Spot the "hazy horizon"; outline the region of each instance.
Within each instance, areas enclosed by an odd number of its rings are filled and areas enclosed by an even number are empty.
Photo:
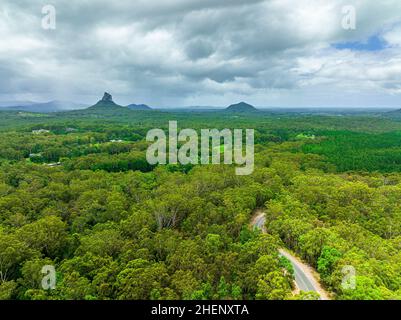
[[[369,110],[382,111],[397,110],[401,107],[382,106],[384,107],[372,106],[363,107],[357,106],[287,106],[274,106],[252,105],[256,108],[262,110],[292,110],[335,111],[358,110],[362,111]],[[6,102],[0,101],[0,109],[4,109],[12,107],[21,107],[32,106],[42,104],[46,104],[54,102],[73,103],[75,108],[81,104],[83,109],[87,108],[95,104],[96,100],[91,103],[83,103],[75,101],[49,100],[51,101],[10,101]],[[178,110],[182,109],[205,110],[209,109],[212,110],[225,109],[232,104],[243,102],[248,103],[245,101],[237,101],[227,105],[195,105],[173,106],[174,105],[165,106],[149,105],[152,109],[159,110],[163,110],[174,109]],[[115,101],[118,105],[125,106],[132,104],[147,104],[140,102],[136,102],[125,104],[120,104]],[[69,110],[74,110],[74,108],[70,108]]]

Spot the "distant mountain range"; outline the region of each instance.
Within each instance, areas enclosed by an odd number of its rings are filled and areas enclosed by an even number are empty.
[[[91,106],[83,104],[66,101],[59,101],[57,100],[44,103],[22,102],[0,102],[0,110],[20,111],[42,113],[47,113],[71,111],[87,111],[92,113],[97,110],[102,111],[107,111],[108,114],[112,114],[113,111],[120,111],[124,112],[131,111],[150,111],[154,109],[145,104],[131,104],[124,106],[115,103],[111,94],[107,92],[105,92],[102,98],[95,104]],[[176,111],[180,110],[193,111],[218,111],[241,112],[254,112],[258,110],[253,106],[244,102],[239,102],[241,103],[234,104],[224,109],[210,106],[208,107],[197,107],[163,108],[160,110],[167,110]]]
[[[6,107],[23,106],[32,105],[36,103],[32,101],[0,101],[0,108]]]
[[[177,107],[168,107],[160,108],[160,110],[184,111],[191,112],[214,112],[218,111],[229,112],[248,112],[263,111],[249,104],[244,102],[239,102],[241,103],[233,104],[225,108],[221,107],[211,106],[199,106]]]
[[[114,102],[111,94],[105,92],[102,99],[100,100],[94,105],[86,109],[92,112],[97,110],[111,112],[115,111],[115,112],[131,110],[134,111],[147,111],[154,110],[147,105],[143,104],[131,104],[127,106],[123,106],[119,105]],[[254,112],[259,110],[253,106],[245,102],[241,102],[236,104],[231,105],[225,109],[209,107],[209,110],[204,107],[189,107],[180,109],[178,110],[198,111],[205,110],[216,111],[239,112],[243,113],[246,112]],[[171,108],[166,110],[177,110]]]
[[[135,104],[131,104],[126,107],[131,110],[142,111],[152,110],[153,109],[148,106],[149,105],[143,104],[138,104],[140,105]]]
[[[45,113],[56,112],[76,110],[84,109],[88,107],[87,105],[74,103],[75,102],[61,101],[52,101],[44,103],[32,103],[24,105],[18,105],[6,106],[2,108],[6,110],[17,111],[36,112]]]
[[[106,109],[111,110],[109,109],[122,110],[145,111],[152,110],[150,107],[144,104],[131,104],[127,106],[123,106],[116,104],[113,100],[112,95],[106,92],[105,92],[102,99],[100,100],[94,105],[87,109],[92,111],[98,109],[102,109],[102,110]]]
[[[124,106],[115,103],[111,94],[107,92],[105,92],[102,98],[95,104],[91,106],[67,101],[53,101],[45,103],[35,103],[27,102],[27,104],[23,103],[19,106],[17,102],[11,103],[9,107],[4,107],[4,103],[0,103],[0,110],[23,111],[29,112],[46,113],[72,111],[88,113],[93,113],[97,111],[101,112],[104,114],[123,113],[131,111],[150,111],[154,109],[145,104],[131,104]],[[239,103],[230,105],[226,108],[211,107],[198,107],[166,108],[159,110],[182,111],[184,110],[189,112],[194,111],[221,111],[239,113],[254,112],[259,110],[248,103],[241,102]]]
[[[396,110],[389,108],[319,108],[294,107],[292,108],[286,107],[265,107],[257,108],[245,102],[233,104],[225,108],[213,106],[196,106],[178,107],[170,106],[168,107],[152,108],[145,104],[130,104],[125,107],[114,102],[111,94],[105,92],[103,98],[95,104],[91,106],[85,104],[66,101],[59,101],[57,100],[44,103],[36,103],[29,101],[0,101],[0,110],[15,111],[21,111],[37,113],[47,113],[72,111],[79,112],[88,112],[93,113],[102,109],[103,113],[113,115],[113,111],[123,113],[134,111],[142,111],[163,110],[173,112],[216,112],[220,111],[233,113],[268,112],[275,114],[297,113],[301,114],[341,115],[360,114],[379,114],[385,116],[401,118],[401,109]]]
[[[19,111],[31,112],[40,113],[48,113],[69,111],[86,110],[92,111],[98,109],[106,109],[110,111],[110,109],[120,109],[128,110],[141,111],[152,110],[150,107],[144,104],[131,104],[127,106],[122,106],[117,104],[113,101],[112,97],[109,93],[105,92],[103,98],[96,103],[96,104],[92,106],[66,101],[52,101],[44,103],[24,102],[6,102],[0,103],[0,110]]]
[[[395,110],[391,110],[386,113],[390,113],[389,114],[401,115],[401,109],[397,109]]]
[[[254,112],[259,110],[255,108],[255,107],[249,104],[244,102],[240,102],[240,103],[230,105],[229,107],[225,109],[226,111],[233,112]]]

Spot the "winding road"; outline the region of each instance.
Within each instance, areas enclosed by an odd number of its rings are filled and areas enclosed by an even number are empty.
[[[320,300],[330,300],[329,296],[325,290],[321,286],[319,282],[316,278],[311,267],[307,265],[291,254],[291,253],[284,249],[279,249],[279,253],[290,261],[294,269],[295,284],[298,290],[307,292],[309,291],[313,291],[317,292],[320,296]],[[262,232],[266,233],[265,224],[265,215],[263,212],[259,212],[253,220],[252,224],[254,228],[258,228],[262,230]]]

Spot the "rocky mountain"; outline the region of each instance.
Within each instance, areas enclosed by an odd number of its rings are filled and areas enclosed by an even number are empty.
[[[88,110],[99,109],[117,109],[124,108],[123,106],[116,104],[113,100],[112,95],[107,92],[105,92],[102,99],[100,100],[94,105],[88,108]]]
[[[106,102],[113,102],[112,95],[106,92],[105,91],[103,98],[102,97],[101,101]]]

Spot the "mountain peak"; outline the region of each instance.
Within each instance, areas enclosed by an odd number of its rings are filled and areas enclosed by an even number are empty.
[[[234,104],[229,106],[226,110],[228,111],[241,112],[256,111],[257,109],[253,106],[249,104],[244,102],[239,102],[241,103]]]
[[[112,95],[107,92],[105,92],[102,99],[101,100],[101,101],[106,102],[113,102]]]
[[[107,92],[105,92],[102,99],[97,102],[96,104],[89,108],[89,109],[98,108],[113,108],[117,107],[122,108],[122,106],[120,106],[113,101],[112,96],[112,95]]]
[[[127,106],[128,109],[136,111],[141,111],[152,110],[148,105],[144,104],[131,104]]]

